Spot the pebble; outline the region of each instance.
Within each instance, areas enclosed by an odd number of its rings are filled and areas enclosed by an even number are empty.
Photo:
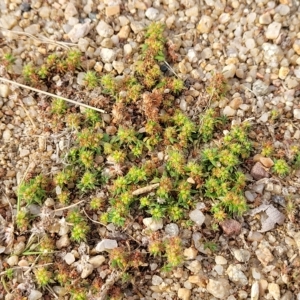
[[[149,20],[153,21],[158,17],[159,13],[160,12],[156,9],[152,7],[151,7],[147,9],[145,13],[145,15]]]
[[[178,236],[179,232],[179,228],[177,224],[175,223],[170,223],[165,226],[165,231],[166,235],[171,236],[169,237]]]
[[[192,247],[188,248],[186,248],[183,253],[184,256],[186,260],[190,260],[195,259],[198,253],[198,250]]]
[[[296,39],[294,43],[293,44],[293,49],[299,56],[300,54],[300,39]]]
[[[81,278],[84,279],[88,277],[93,271],[94,268],[92,264],[88,263],[85,263],[83,267],[83,269],[81,274]]]
[[[193,274],[197,274],[202,270],[202,266],[200,262],[201,261],[195,260],[193,260],[187,267]]]
[[[105,257],[102,255],[97,255],[92,257],[91,257],[88,262],[92,265],[93,265],[94,268],[97,268],[102,265],[105,261]]]
[[[61,249],[69,246],[70,244],[70,240],[67,234],[66,234],[62,236],[56,241],[56,247],[59,249]]]
[[[80,39],[86,36],[89,32],[91,28],[91,26],[89,22],[87,22],[83,24],[79,23],[80,24],[75,24],[73,28],[68,32],[68,36],[70,39],[72,43],[77,43],[79,40]]]
[[[66,6],[64,14],[65,18],[67,21],[72,17],[76,16],[78,13],[78,12],[75,6],[72,2],[68,2],[67,6]]]
[[[185,300],[189,300],[191,296],[191,290],[186,288],[180,288],[178,289],[178,293],[177,295],[179,299]]]
[[[250,202],[253,202],[255,199],[255,195],[250,191],[245,191],[245,195],[246,199]]]
[[[64,257],[65,262],[69,265],[71,265],[74,261],[75,263],[75,258],[73,254],[71,253],[67,253]]]
[[[28,300],[36,300],[41,299],[43,295],[40,291],[32,289],[31,288],[30,293],[28,296]]]
[[[190,219],[195,222],[198,226],[200,226],[204,223],[205,219],[205,216],[200,210],[196,209],[192,211],[189,214]]]
[[[118,33],[118,37],[121,39],[122,39],[126,40],[129,36],[131,30],[129,25],[124,25],[120,30]],[[129,45],[131,44],[126,44]],[[124,54],[126,55],[125,52]],[[124,47],[125,49],[125,46]]]
[[[300,232],[297,232],[293,237],[297,246],[299,251],[300,251]]]
[[[7,98],[9,94],[10,90],[8,85],[4,84],[0,84],[0,96],[4,98]]]
[[[273,160],[270,158],[261,156],[259,159],[259,160],[263,166],[267,168],[271,168],[274,164]]]
[[[228,281],[225,279],[213,280],[215,279],[209,279],[209,281],[206,287],[207,291],[211,294],[218,299],[226,299],[226,297],[228,297],[230,291],[230,287]]]
[[[244,263],[249,261],[251,255],[249,251],[245,249],[234,249],[233,252],[235,258],[240,262],[244,262]]]
[[[30,25],[24,29],[25,32],[32,35],[37,35],[40,31],[40,24],[34,24]]]
[[[118,247],[118,244],[116,240],[108,239],[104,239],[98,243],[95,248],[96,251],[98,252],[102,252],[104,251],[113,249]]]
[[[114,34],[114,30],[113,29],[110,25],[105,22],[101,20],[98,24],[96,28],[97,33],[102,37],[104,38],[108,38],[112,36]]]
[[[274,257],[268,248],[264,247],[263,247],[256,250],[255,253],[258,259],[262,264],[263,266],[267,266],[272,260],[273,262]]]
[[[252,177],[256,180],[259,180],[263,178],[268,178],[269,176],[268,172],[264,169],[263,165],[259,162],[256,162],[252,168],[250,173]]]
[[[226,79],[233,78],[235,76],[236,70],[237,69],[235,65],[231,64],[230,65],[223,67],[223,68],[222,72],[225,78]]]
[[[241,270],[241,265],[237,264],[238,265],[230,265],[226,271],[228,276],[231,281],[240,285],[244,286],[248,284],[248,280],[244,273]]]
[[[237,221],[232,219],[228,219],[220,223],[220,227],[221,226],[223,230],[226,235],[231,236],[240,234],[241,230],[241,224]]]
[[[271,296],[276,300],[280,300],[280,288],[278,284],[274,283],[269,283],[268,286],[268,290]]]
[[[159,230],[163,228],[163,223],[162,219],[154,219],[150,217],[148,218],[144,218],[143,220],[143,224],[148,228],[153,231],[155,231]]]
[[[230,117],[232,117],[236,115],[236,110],[231,107],[227,105],[223,110],[223,115]]]
[[[114,61],[116,58],[117,53],[113,50],[108,48],[101,48],[100,52],[100,56],[102,60],[102,62],[106,63],[110,63]]]
[[[11,139],[12,135],[11,131],[9,129],[5,129],[2,134],[2,136],[3,140],[7,142],[8,141]]]
[[[115,16],[116,15],[120,13],[120,5],[118,4],[114,5],[110,5],[106,7],[105,12],[107,17]]]
[[[215,258],[215,263],[219,265],[226,265],[227,263],[226,257],[225,259],[223,256],[217,255]]]
[[[14,255],[10,256],[7,260],[8,265],[12,267],[18,265],[19,259],[17,255]]]
[[[251,296],[250,294],[251,300],[259,300],[259,285],[257,281],[256,281],[252,284],[251,289]]]
[[[200,21],[197,26],[197,29],[200,34],[209,33],[211,29],[213,24],[213,20],[210,16],[204,15],[203,15],[200,20]]]
[[[300,120],[300,109],[295,109],[294,108],[293,113],[294,118]]]
[[[153,275],[152,280],[152,285],[157,286],[163,283],[163,279],[159,276],[157,275]]]
[[[273,40],[277,39],[280,33],[281,27],[282,27],[281,23],[276,22],[272,22],[268,27],[265,33],[265,35],[267,39],[271,39]]]
[[[118,74],[122,74],[125,68],[125,66],[123,62],[121,61],[113,61],[112,65],[115,70],[116,70]]]
[[[42,6],[38,11],[39,16],[43,19],[48,19],[51,13],[51,9],[47,6]]]

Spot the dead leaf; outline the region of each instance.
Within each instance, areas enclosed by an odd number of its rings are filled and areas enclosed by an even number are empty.
[[[264,211],[267,215],[268,216],[266,220],[262,221],[262,226],[261,230],[258,231],[261,232],[266,232],[270,230],[274,229],[276,223],[280,225],[282,225],[285,219],[285,216],[277,209],[272,205],[263,204],[258,207],[254,209],[251,210],[250,215],[253,216],[258,213]]]

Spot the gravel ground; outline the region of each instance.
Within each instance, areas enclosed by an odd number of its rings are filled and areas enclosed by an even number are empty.
[[[300,108],[299,99],[300,67],[300,2],[295,0],[268,1],[264,0],[231,1],[219,0],[192,0],[98,1],[32,0],[27,2],[19,0],[1,0],[0,5],[0,54],[12,53],[16,58],[11,79],[22,82],[19,76],[23,65],[31,61],[41,65],[46,54],[54,50],[61,51],[66,47],[76,47],[85,54],[87,67],[100,73],[131,74],[145,27],[154,21],[159,21],[166,25],[167,36],[173,43],[179,57],[172,67],[179,77],[189,83],[189,89],[177,99],[178,106],[193,118],[203,111],[203,96],[206,84],[214,72],[222,72],[231,88],[227,96],[214,105],[236,125],[247,119],[252,123],[251,136],[254,142],[255,150],[249,164],[247,176],[249,180],[245,195],[252,210],[244,216],[237,219],[242,228],[240,234],[226,235],[226,227],[213,238],[219,247],[215,252],[204,248],[204,242],[208,238],[201,225],[209,223],[210,215],[202,208],[205,219],[201,221],[189,214],[197,224],[187,229],[181,229],[175,224],[158,224],[155,228],[144,220],[144,225],[136,223],[131,232],[135,239],[142,241],[143,232],[147,226],[166,235],[179,235],[184,242],[185,261],[182,266],[169,273],[160,272],[156,259],[150,262],[150,270],[136,273],[135,287],[128,287],[124,292],[123,299],[270,299],[283,300],[300,299],[299,274],[300,257],[299,204],[300,172],[295,171],[284,179],[262,175],[264,168],[258,170],[251,168],[258,162],[266,168],[270,167],[271,162],[257,156],[264,142],[270,142],[274,145],[276,153],[287,151],[289,146],[299,144],[300,134]],[[43,112],[43,95],[38,99],[35,93],[0,81],[0,163],[2,234],[0,273],[8,266],[21,271],[12,278],[14,288],[24,292],[26,299],[53,299],[55,294],[62,299],[69,299],[60,286],[53,286],[52,292],[40,288],[21,273],[28,271],[29,259],[22,255],[29,235],[14,235],[11,221],[16,209],[16,189],[25,174],[54,173],[62,167],[60,154],[69,142],[68,132],[48,131],[48,121]],[[85,250],[73,249],[62,233],[57,248],[63,249],[61,256],[69,266],[74,266],[86,258]],[[73,79],[65,96],[89,104],[94,93],[83,88],[82,74]],[[100,265],[107,263],[107,256],[93,254],[93,269],[80,277],[87,278],[93,270],[106,282],[109,276]],[[16,299],[13,290],[9,293],[2,288],[0,299]],[[288,199],[293,199],[296,209],[289,215],[286,208]],[[106,236],[103,232],[115,229],[99,228],[99,235]],[[40,212],[38,207],[30,206],[31,213]],[[114,245],[99,246],[100,252]],[[104,117],[109,122],[112,115],[108,112]],[[10,237],[13,241],[13,250],[9,250]],[[1,76],[8,77],[3,67]],[[268,216],[273,222],[266,225]],[[57,93],[61,93],[57,80]],[[84,245],[92,249],[95,245]]]

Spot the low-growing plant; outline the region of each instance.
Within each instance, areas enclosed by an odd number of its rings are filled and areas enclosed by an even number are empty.
[[[52,273],[45,267],[39,267],[34,271],[37,284],[41,287],[45,287],[47,285],[52,282]]]
[[[274,165],[273,165],[272,169],[278,176],[283,177],[287,175],[290,171],[291,170],[289,166],[285,160],[283,159],[278,159],[274,161]]]
[[[85,83],[87,87],[91,89],[96,87],[97,85],[98,87],[99,82],[99,78],[96,73],[95,71],[87,71],[83,78],[84,82]]]
[[[56,98],[57,99],[53,99],[51,106],[51,109],[52,113],[60,115],[64,114],[66,112],[67,108],[66,102],[62,99]]]

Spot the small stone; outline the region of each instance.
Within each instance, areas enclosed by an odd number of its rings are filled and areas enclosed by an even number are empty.
[[[231,15],[228,13],[222,13],[219,18],[219,22],[222,24],[224,24],[228,22],[229,22],[230,18],[231,20]]]
[[[191,296],[191,290],[190,290],[186,288],[179,288],[178,291],[178,298],[184,300],[189,300]]]
[[[204,223],[205,219],[205,216],[200,210],[196,209],[192,211],[189,214],[190,219],[195,222],[198,226],[200,226]]]
[[[144,218],[143,221],[144,225],[148,228],[153,231],[156,231],[163,228],[163,223],[162,219],[159,219],[157,220],[150,217],[148,218]]]
[[[233,78],[235,76],[236,70],[237,69],[235,65],[234,64],[230,64],[230,65],[225,66],[222,71],[223,74],[226,79]]]
[[[206,276],[201,273],[201,274],[189,276],[188,278],[188,282],[194,284],[198,285],[200,287],[205,287],[205,285],[207,281],[207,280]]]
[[[1,18],[0,19],[0,26],[4,28],[5,29],[11,29],[17,24],[18,20],[16,17],[16,16],[8,14],[2,14]]]
[[[4,141],[9,141],[12,136],[11,131],[9,129],[5,129],[3,132],[2,137]]]
[[[4,98],[7,98],[9,94],[9,86],[5,84],[0,84],[0,96]]]
[[[152,285],[157,286],[163,283],[163,279],[159,276],[157,275],[153,275],[152,280]]]
[[[78,12],[75,6],[72,2],[68,2],[67,6],[66,6],[64,15],[66,20],[68,20],[72,17],[76,16],[78,13]]]
[[[124,39],[124,40],[128,38],[130,33],[131,29],[129,25],[124,25],[126,26],[121,27],[120,32],[119,30],[118,35],[119,39]],[[131,44],[126,44],[129,45]],[[124,47],[125,49],[125,46]]]
[[[70,245],[70,241],[68,235],[66,234],[62,236],[61,237],[60,239],[56,241],[56,247],[59,249],[63,249],[61,248],[68,247]]]
[[[187,247],[184,251],[184,253],[183,253],[186,260],[190,260],[195,259],[198,253],[198,250],[192,247],[188,248]]]
[[[280,33],[280,32],[282,25],[281,23],[276,22],[272,22],[268,27],[266,33],[265,31],[265,35],[267,39],[271,39],[273,40],[277,39]]]
[[[64,257],[65,262],[69,265],[71,265],[75,260],[75,258],[73,254],[71,253],[67,253]]]
[[[107,38],[111,37],[114,34],[114,30],[113,29],[110,25],[105,22],[101,20],[98,24],[96,28],[97,33],[102,37]]]
[[[256,250],[255,253],[258,259],[262,264],[263,266],[267,266],[272,260],[273,262],[274,257],[268,248],[264,247],[263,247]]]
[[[260,157],[259,161],[261,162],[263,166],[267,168],[271,168],[274,164],[273,160],[271,158],[265,157]]]
[[[245,286],[248,284],[248,280],[244,273],[240,270],[241,265],[237,264],[238,265],[230,265],[227,270],[227,273],[230,280],[235,283],[241,285]]]
[[[257,162],[252,168],[250,173],[252,177],[256,180],[259,180],[263,178],[268,178],[269,176],[269,174],[268,173],[260,162]]]
[[[63,297],[64,296],[68,293],[68,289],[60,286],[53,286],[53,290],[59,297]]]
[[[253,268],[251,269],[252,275],[252,277],[257,280],[260,280],[261,278],[261,274],[257,268]]]
[[[168,236],[175,237],[173,236],[178,236],[179,232],[179,229],[177,224],[175,223],[169,223],[171,224],[167,224],[165,227],[165,232]]]
[[[268,85],[261,80],[259,80],[261,79],[257,80],[253,83],[253,87],[252,88],[255,95],[259,96],[264,95],[268,92],[269,86],[270,85]]]
[[[82,273],[81,274],[81,278],[84,279],[88,277],[93,271],[94,268],[92,264],[86,263],[85,263],[83,267]]]
[[[11,256],[7,259],[7,261],[8,265],[12,267],[12,266],[16,266],[18,264],[19,260],[18,256],[17,255],[13,255]]]
[[[250,231],[248,236],[247,239],[247,240],[252,242],[255,241],[261,241],[263,239],[263,235],[259,232],[255,231],[254,232]]]
[[[298,80],[295,78],[291,76],[288,76],[285,81],[288,88],[288,89],[292,89],[297,87],[299,84]]]
[[[251,255],[249,251],[245,249],[234,249],[233,252],[235,258],[240,262],[248,262],[249,260]]]
[[[263,14],[259,17],[259,23],[263,25],[267,25],[271,23],[272,21],[271,16],[269,12],[267,12]]]
[[[151,7],[147,9],[145,13],[145,15],[148,19],[152,21],[156,19],[158,17],[159,13],[160,12],[156,9],[152,7]]]
[[[43,19],[48,19],[50,15],[51,11],[51,9],[47,6],[42,6],[38,11],[39,16]]]
[[[98,243],[95,248],[96,251],[98,252],[102,252],[106,250],[110,250],[118,247],[117,241],[116,240],[108,239],[104,239]]]
[[[291,68],[287,67],[281,66],[283,67],[280,67],[278,75],[279,78],[283,80],[286,78],[290,71],[290,69]]]
[[[40,31],[40,24],[33,24],[29,26],[24,29],[25,32],[29,34],[34,35],[38,34]]]
[[[200,20],[200,21],[197,26],[197,28],[198,32],[202,34],[205,33],[209,33],[211,29],[213,24],[213,20],[210,16],[204,15],[203,15]]]
[[[245,195],[246,199],[250,202],[253,202],[255,200],[255,196],[249,191],[245,191]]]
[[[40,291],[32,289],[31,288],[30,293],[28,297],[28,300],[36,300],[41,299],[43,295]]]
[[[232,109],[237,110],[243,102],[242,98],[240,97],[236,97],[238,98],[235,98],[231,101],[230,101],[229,105]]]
[[[28,156],[30,153],[31,152],[27,149],[20,149],[20,153],[19,154],[20,158],[22,158]]]
[[[105,130],[105,132],[109,135],[115,135],[117,131],[117,128],[114,126],[107,126]]]
[[[111,49],[107,48],[102,48],[100,51],[100,56],[103,62],[105,63],[109,63],[113,62],[116,58],[116,54],[117,55],[115,51]]]
[[[300,39],[299,39],[295,40],[295,41],[293,45],[293,48],[295,52],[299,55],[300,55]]]
[[[114,69],[116,70],[118,74],[122,74],[125,68],[125,66],[123,62],[121,61],[113,61],[113,63],[112,64]]]
[[[73,28],[68,32],[68,36],[72,42],[72,43],[76,43],[78,42],[80,38],[82,38],[88,34],[91,28],[91,26],[89,22],[85,22],[87,23],[81,23],[75,24]]]
[[[199,13],[199,6],[197,5],[194,6],[189,8],[185,10],[185,15],[188,17],[197,17]]]
[[[294,108],[293,113],[294,118],[300,120],[300,109],[295,109]]]
[[[240,234],[241,230],[241,224],[237,221],[232,219],[228,219],[219,224],[222,228],[225,234],[229,236],[238,235]]]
[[[193,260],[187,267],[192,273],[197,274],[202,270],[202,266],[200,262],[197,260]]]
[[[185,61],[181,61],[178,65],[178,70],[179,68],[180,73],[185,74],[189,73],[188,72],[188,67],[187,69]]]
[[[186,103],[185,99],[181,99],[180,104],[180,108],[182,111],[186,111],[187,109],[187,101]]]
[[[227,263],[226,257],[225,259],[223,256],[217,255],[215,258],[215,260],[216,264],[221,265],[226,265]]]
[[[105,257],[102,255],[98,255],[91,257],[88,262],[93,265],[94,268],[97,268],[102,265],[105,261]]]
[[[219,299],[225,299],[228,297],[230,290],[230,286],[227,280],[225,279],[221,279],[217,280],[209,279],[209,281],[206,287],[207,291],[215,297]]]
[[[223,110],[223,115],[230,117],[235,116],[236,114],[236,110],[227,105]]]
[[[107,6],[105,12],[106,12],[106,16],[108,17],[116,15],[120,13],[120,6],[118,3],[117,5],[113,5]]]
[[[274,283],[269,283],[268,286],[268,290],[271,295],[272,295],[275,300],[279,300],[280,298],[280,288],[278,284]]]

